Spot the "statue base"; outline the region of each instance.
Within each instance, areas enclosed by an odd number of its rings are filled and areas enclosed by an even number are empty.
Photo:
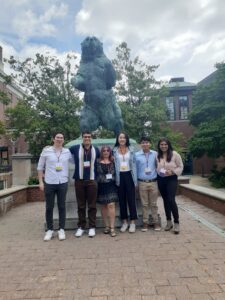
[[[74,179],[72,179],[73,174],[74,170],[74,165],[70,163],[69,172],[69,179],[68,190],[66,200],[66,218],[65,229],[73,229],[73,230],[77,228],[78,217],[77,212],[77,204],[74,185]],[[115,143],[115,138],[113,139],[93,139],[92,144],[100,148],[102,145],[108,145],[112,148]],[[137,227],[142,225],[142,208],[140,200],[137,193],[137,206],[138,218],[136,222]],[[99,228],[104,227],[104,226],[101,214],[101,207],[98,203],[97,206],[96,227]],[[57,203],[55,203],[53,218],[53,225],[55,230],[59,229],[58,228],[58,212]],[[116,215],[115,226],[120,228],[121,224],[119,209],[119,205],[120,204],[116,203]],[[78,139],[68,143],[65,147],[70,147],[73,145],[82,143],[82,139]],[[130,139],[131,145],[138,150],[137,144],[134,139]],[[151,215],[149,217],[149,225],[153,227],[153,221]],[[159,224],[161,224],[161,219],[159,214],[158,216],[159,220]],[[87,224],[88,227],[88,221]]]

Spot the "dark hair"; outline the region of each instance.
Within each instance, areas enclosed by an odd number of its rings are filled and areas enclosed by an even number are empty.
[[[104,159],[103,158],[103,153],[104,149],[110,150],[109,151],[110,156],[109,154],[109,160],[112,161],[113,161],[112,152],[111,148],[109,146],[105,145],[104,144],[101,148],[100,155],[100,160]]]
[[[150,137],[144,136],[143,135],[140,139],[140,143],[144,141],[149,141],[147,142],[151,143],[151,141]]]
[[[124,133],[126,132],[121,132],[119,133],[118,133],[116,137],[116,141],[114,147],[119,147],[120,146],[119,141],[119,137],[122,133],[125,137],[126,141],[126,147],[129,147],[130,145],[129,137],[128,134]]]
[[[92,137],[92,133],[90,131],[86,130],[85,129],[82,133],[82,137],[86,134],[90,134]]]
[[[56,135],[60,134],[63,135],[63,139],[64,137],[64,133],[60,131],[56,131],[52,133],[52,138],[55,139]]]
[[[161,138],[158,142],[158,147],[157,145],[158,151],[158,159],[159,161],[162,157],[163,159],[163,153],[160,148],[160,143],[164,142],[168,145],[167,156],[167,162],[170,162],[172,158],[173,154],[173,150],[172,146],[170,142],[167,138]]]

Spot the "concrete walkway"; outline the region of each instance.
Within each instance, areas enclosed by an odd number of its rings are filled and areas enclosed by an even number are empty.
[[[99,228],[96,238],[90,239],[86,235],[79,239],[75,238],[73,231],[68,231],[66,240],[61,242],[55,237],[51,242],[43,242],[44,203],[31,203],[12,209],[7,215],[0,219],[0,299],[80,299],[110,300],[114,299],[157,300],[193,299],[200,300],[225,300],[225,237],[223,233],[225,226],[225,218],[220,214],[193,202],[187,198],[179,196],[177,198],[180,208],[181,231],[180,235],[175,235],[171,232],[155,232],[151,230],[143,234],[139,228],[135,234],[124,233],[112,238],[101,233]],[[165,223],[161,198],[159,197],[160,211],[164,225]],[[201,223],[195,216],[199,216],[208,223]]]

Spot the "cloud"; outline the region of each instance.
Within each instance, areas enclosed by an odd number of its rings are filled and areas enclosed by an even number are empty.
[[[1,6],[0,19],[0,27],[4,28],[4,31],[0,29],[0,33],[7,35],[11,35],[13,33],[15,39],[19,41],[24,45],[30,38],[41,37],[49,37],[56,36],[57,30],[57,21],[61,19],[65,18],[68,12],[68,6],[62,2],[49,0],[43,1],[33,2],[26,0],[20,0],[16,1],[8,0],[2,0]],[[7,14],[4,13],[7,11]]]
[[[175,0],[168,1],[164,0],[83,0],[41,0],[37,1],[25,0],[0,0],[1,4],[0,11],[0,41],[22,56],[33,49],[37,50],[46,48],[55,49],[55,53],[59,55],[72,49],[77,48],[80,52],[80,42],[86,35],[96,35],[104,44],[104,50],[109,58],[114,58],[116,48],[122,41],[126,41],[133,57],[138,56],[145,62],[152,65],[161,64],[155,75],[161,78],[179,76],[184,76],[186,80],[196,82],[208,75],[213,69],[214,64],[225,59],[225,30],[225,0],[191,0],[187,1]]]
[[[81,8],[75,17],[75,29],[78,34],[87,35],[95,35],[101,39],[107,46],[105,50],[112,54],[112,48],[115,48],[120,42],[126,41],[134,56],[140,56],[141,59],[150,64],[161,64],[157,73],[159,77],[178,76],[184,75],[188,81],[197,81],[208,75],[213,69],[213,65],[219,60],[223,60],[225,56],[224,47],[225,31],[224,33],[225,23],[225,1],[221,0],[196,0],[182,1],[178,0],[168,1],[160,0],[156,1],[152,0],[116,0],[112,1],[106,0],[98,0],[92,1],[84,0]]]
[[[0,39],[0,45],[2,45],[3,49],[3,56],[5,59],[9,59],[11,55],[15,57],[15,59],[22,61],[29,57],[34,58],[37,53],[54,57],[56,57],[62,65],[65,63],[68,54],[70,55],[74,55],[76,56],[76,60],[74,62],[72,66],[72,70],[74,69],[75,71],[75,64],[79,63],[80,57],[80,53],[72,51],[68,51],[60,52],[56,49],[43,44],[44,45],[38,44],[33,44],[27,45],[20,50],[18,51],[13,47],[12,46],[5,43]],[[4,70],[6,74],[11,74],[12,70],[10,68],[7,64],[8,63],[4,63]]]

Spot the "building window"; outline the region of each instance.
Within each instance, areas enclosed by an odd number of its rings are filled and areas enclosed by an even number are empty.
[[[3,190],[4,188],[4,181],[2,180],[0,180],[0,190]]]
[[[167,112],[168,120],[172,120],[171,121],[175,120],[175,109],[174,98],[172,97],[166,97],[166,104]]]
[[[189,109],[188,98],[187,96],[180,96],[179,99],[179,114],[180,120],[187,120],[188,118]]]
[[[0,147],[0,173],[4,172],[8,172],[9,170],[9,160],[8,151],[8,147]]]

